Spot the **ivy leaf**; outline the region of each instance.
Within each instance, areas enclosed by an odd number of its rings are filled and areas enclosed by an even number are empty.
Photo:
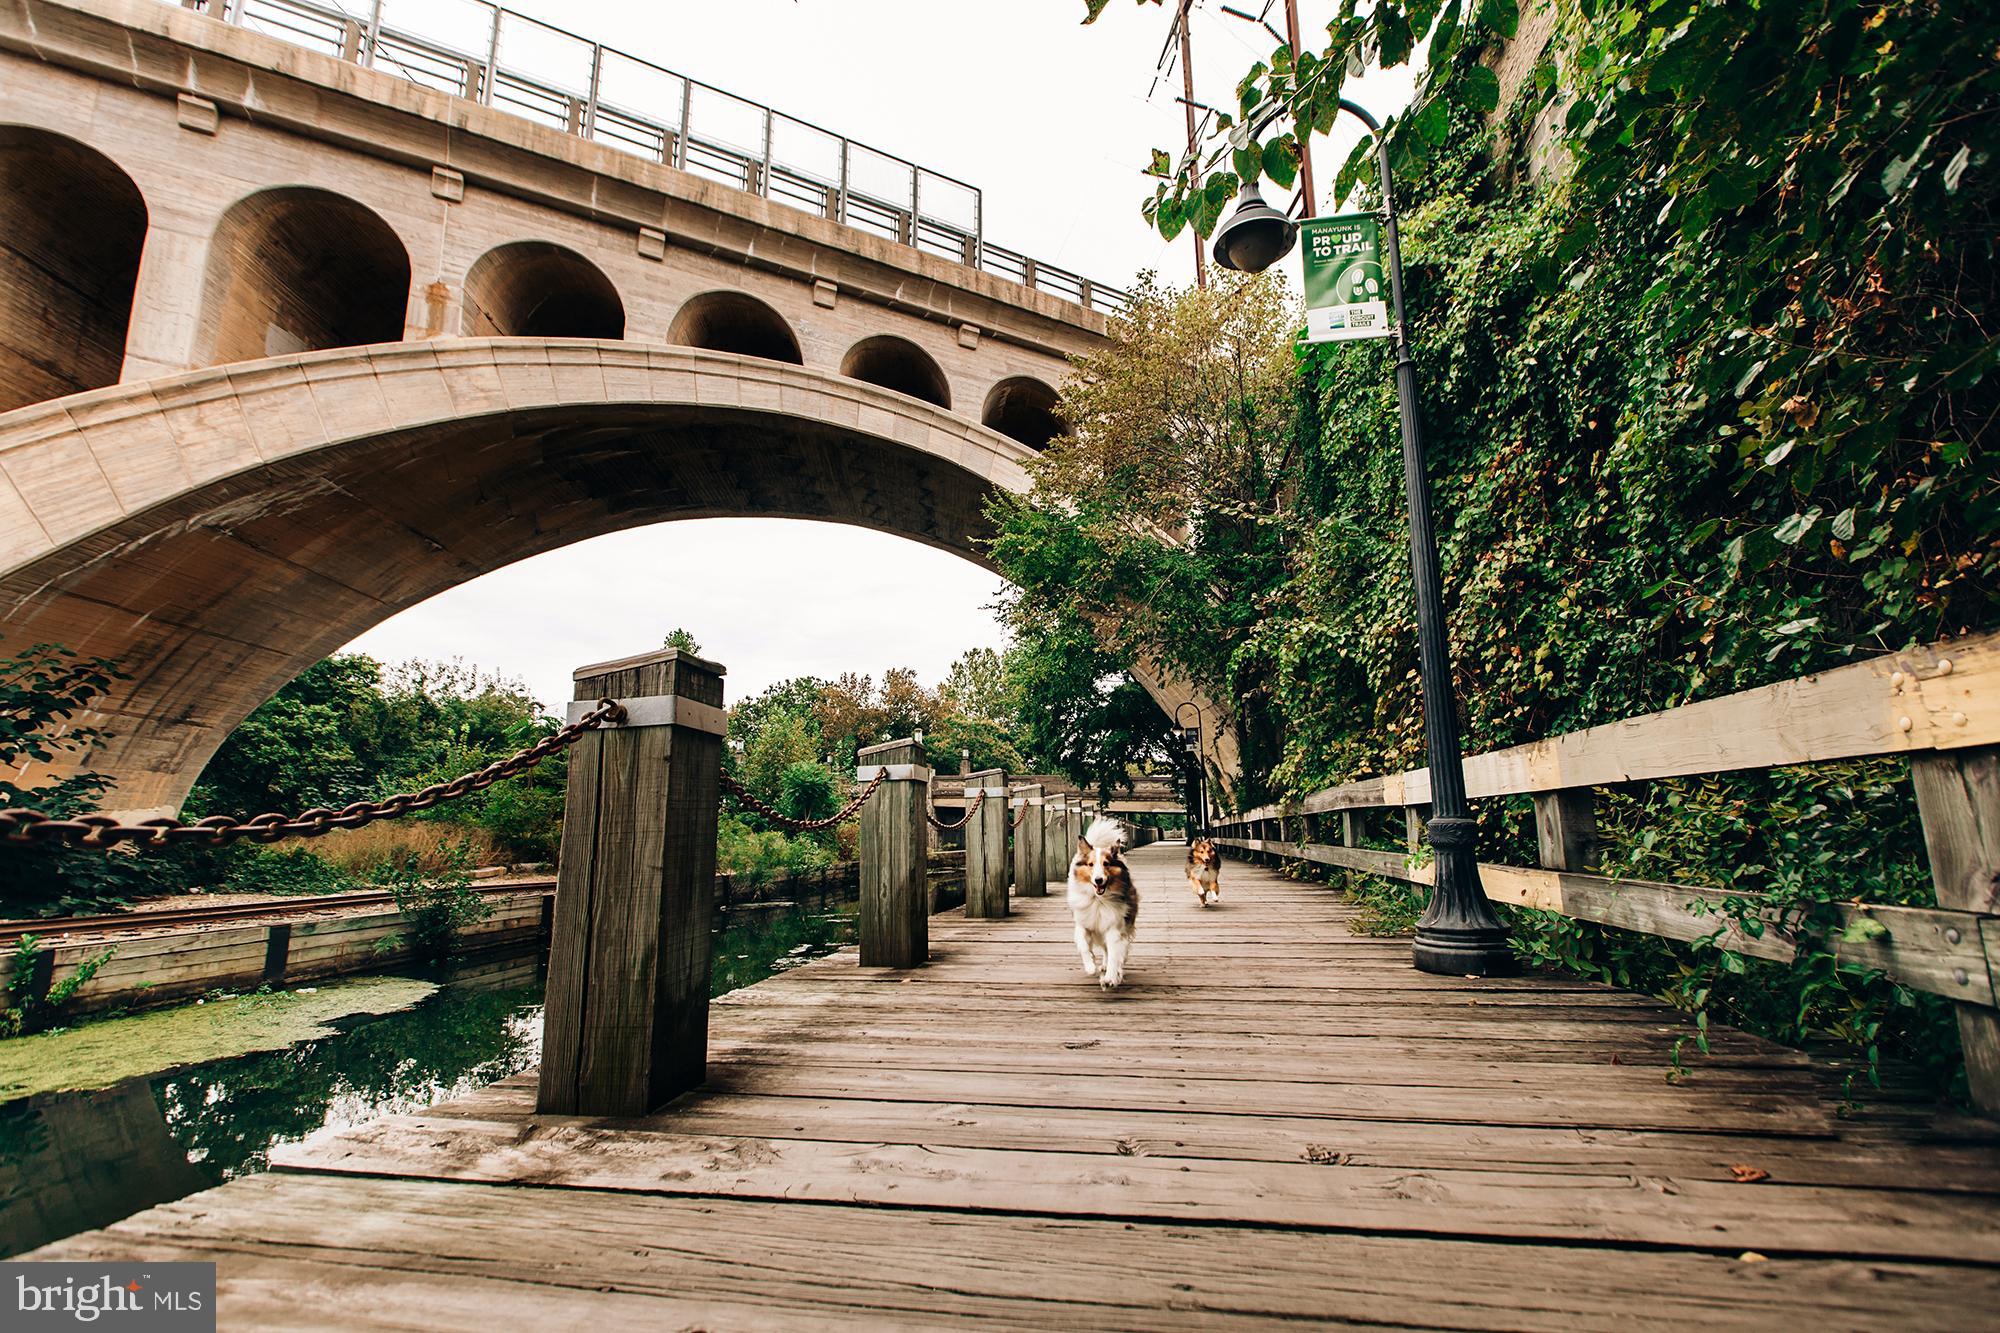
[[[1879,939],[1888,935],[1888,930],[1881,922],[1871,917],[1857,915],[1843,930],[1840,937],[1843,943],[1857,944]]]
[[[1791,621],[1776,628],[1773,633],[1784,636],[1794,636],[1816,626],[1820,623],[1820,618],[1816,616]]]
[[[1380,65],[1384,68],[1391,68],[1407,61],[1413,48],[1413,39],[1409,18],[1395,8],[1386,6],[1378,10],[1376,29]]]
[[[1961,178],[1970,160],[1970,150],[1968,145],[1962,145],[1948,162],[1942,173],[1942,182],[1947,193],[1956,193]]]
[[[1797,442],[1793,440],[1785,440],[1767,452],[1763,461],[1766,466],[1773,467],[1782,462],[1794,449]]]
[[[1933,136],[1927,135],[1908,156],[1892,159],[1884,170],[1881,181],[1884,190],[1892,199],[1900,194],[1912,178],[1923,159]]]
[[[1289,189],[1296,180],[1299,150],[1295,139],[1289,134],[1271,141],[1264,146],[1261,162],[1263,173],[1270,178],[1281,188]]]
[[[1834,538],[1843,541],[1849,540],[1853,537],[1856,521],[1856,512],[1853,507],[1849,507],[1836,516],[1831,525],[1831,533]]]
[[[1459,10],[1455,4],[1443,13],[1432,36],[1429,48],[1428,63],[1429,77],[1434,81],[1447,66],[1458,45],[1460,33]]]
[[[1176,238],[1184,228],[1188,219],[1183,201],[1176,196],[1167,196],[1160,200],[1155,213],[1155,223],[1163,239],[1170,242]]]
[[[1236,173],[1245,180],[1256,180],[1262,168],[1264,157],[1254,146],[1232,150],[1232,164]]]
[[[1489,114],[1495,111],[1499,105],[1500,87],[1498,75],[1491,69],[1483,65],[1476,65],[1466,71],[1461,82],[1461,92],[1466,105],[1476,111]]]
[[[1441,99],[1432,98],[1419,109],[1414,118],[1414,129],[1423,142],[1433,148],[1444,143],[1449,131],[1449,109]]]
[[[1517,34],[1519,14],[1517,0],[1481,0],[1477,14],[1478,22],[1487,29],[1506,39],[1513,39]]]
[[[1819,520],[1823,513],[1819,506],[1814,506],[1803,514],[1795,513],[1778,525],[1773,534],[1776,540],[1786,545],[1797,545]]]
[[[1172,158],[1165,150],[1155,149],[1151,151],[1151,159],[1146,174],[1164,177],[1171,175],[1172,171]]]

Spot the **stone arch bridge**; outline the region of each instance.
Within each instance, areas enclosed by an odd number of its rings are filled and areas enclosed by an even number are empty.
[[[1025,486],[1024,463],[1060,429],[1054,390],[1069,357],[1101,342],[1106,320],[1089,306],[854,227],[447,92],[152,0],[0,0],[0,618],[13,645],[48,641],[119,659],[129,674],[92,720],[107,736],[76,762],[117,780],[110,804],[125,812],[172,810],[230,727],[306,665],[394,612],[518,558],[621,528],[685,516],[776,515],[864,524],[979,560],[987,494]],[[1189,694],[1154,677],[1147,684],[1169,709]],[[1233,772],[1228,740],[1210,758]]]

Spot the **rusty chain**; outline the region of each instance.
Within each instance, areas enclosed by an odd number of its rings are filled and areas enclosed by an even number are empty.
[[[799,820],[786,816],[754,795],[726,771],[721,772],[721,785],[740,802],[773,824],[794,833],[812,832],[832,827],[851,817],[861,809],[890,774],[884,766],[848,805],[833,815],[817,820]]]
[[[443,783],[433,784],[413,793],[396,793],[379,800],[355,802],[337,810],[320,806],[289,816],[273,811],[242,820],[215,815],[190,823],[164,816],[128,826],[107,815],[85,815],[62,820],[34,810],[0,808],[0,841],[20,843],[59,843],[98,848],[127,844],[151,851],[182,843],[223,845],[246,839],[264,844],[291,837],[309,838],[431,808],[527,772],[549,756],[576,743],[586,733],[606,723],[620,721],[626,710],[612,699],[602,699],[592,711],[511,756]]]
[[[986,793],[983,788],[967,807],[959,820],[952,823],[946,823],[939,818],[929,800],[927,793],[925,816],[928,823],[933,827],[941,831],[953,831],[964,827],[981,807],[986,797]]]

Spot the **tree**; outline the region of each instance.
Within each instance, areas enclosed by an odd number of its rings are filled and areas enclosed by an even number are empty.
[[[663,641],[663,647],[698,656],[702,653],[701,645],[689,631],[684,628],[675,628],[666,635]]]
[[[82,657],[60,645],[38,644],[0,660],[0,774],[17,775],[30,765],[85,752],[100,731],[73,723],[122,675],[113,661]],[[121,850],[73,849],[59,844],[0,845],[0,916],[51,915],[108,908],[159,890],[181,858]],[[0,807],[39,811],[55,818],[71,818],[94,811],[112,784],[102,775],[86,771],[31,786],[0,775]]]
[[[1239,711],[1207,724],[1236,727],[1251,778],[1269,766],[1276,744],[1267,663],[1242,651],[1286,577],[1297,485],[1296,311],[1279,282],[1270,276],[1223,280],[1207,290],[1175,290],[1146,278],[1102,350],[1080,358],[1062,392],[1063,414],[1074,428],[1028,465],[1034,489],[1026,496],[996,495],[988,505],[997,530],[991,552],[1012,586],[1003,603],[1016,641],[1076,652],[1076,669],[1054,661],[1038,676],[1052,703],[1063,684],[1078,687],[1146,660],[1171,666],[1215,698],[1240,701]],[[1102,776],[1118,754],[1136,753],[1143,744],[1131,733],[1100,747],[1076,730],[1107,698],[1095,686],[1067,697],[1062,745],[1039,744]],[[1045,726],[1025,700],[1020,715],[1030,729]]]

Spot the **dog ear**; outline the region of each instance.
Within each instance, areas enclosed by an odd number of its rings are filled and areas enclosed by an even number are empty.
[[[1085,838],[1079,837],[1078,842],[1079,855],[1083,856],[1087,858],[1093,854],[1095,849]]]

